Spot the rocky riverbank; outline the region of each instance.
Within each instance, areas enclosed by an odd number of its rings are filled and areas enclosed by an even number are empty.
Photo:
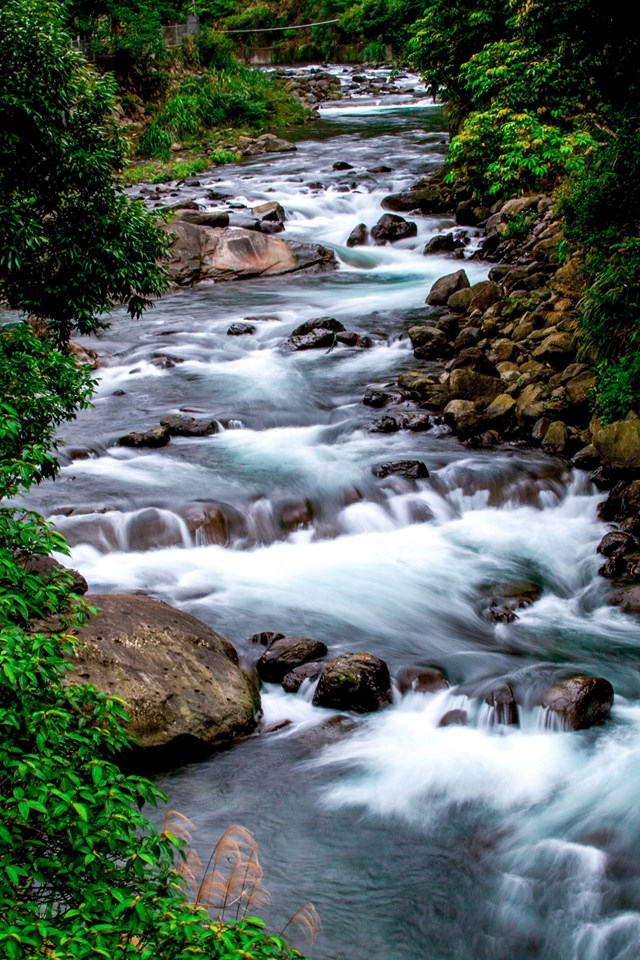
[[[543,194],[516,198],[487,209],[467,199],[456,204],[455,215],[460,228],[472,226],[485,232],[474,258],[494,261],[488,279],[471,285],[463,266],[436,280],[427,295],[424,315],[407,330],[417,362],[413,369],[402,374],[390,392],[374,389],[365,396],[364,402],[380,408],[401,398],[432,418],[431,423],[444,422],[462,441],[473,447],[487,448],[503,444],[536,446],[589,472],[600,489],[611,491],[600,509],[600,517],[619,528],[605,537],[598,548],[605,558],[600,573],[611,580],[615,589],[611,601],[629,612],[640,613],[640,419],[633,413],[623,422],[605,424],[591,415],[596,380],[592,356],[580,337],[579,308],[582,286],[579,257],[561,258],[562,227],[551,199]],[[387,209],[441,210],[448,202],[438,175],[431,186],[424,181],[401,196],[387,198]],[[468,241],[463,228],[434,237],[424,250],[425,255],[444,254],[459,260]],[[392,415],[383,416],[373,428],[390,432],[412,423]],[[430,421],[420,420],[420,429],[428,429]]]

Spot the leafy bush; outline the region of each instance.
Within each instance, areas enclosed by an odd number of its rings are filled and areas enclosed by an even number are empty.
[[[584,170],[587,152],[594,144],[593,136],[585,130],[576,129],[565,132],[555,125],[542,122],[538,115],[525,112],[515,113],[505,107],[494,106],[487,110],[470,114],[456,136],[452,139],[448,157],[452,170],[448,176],[450,183],[460,179],[471,187],[480,200],[502,198],[537,189],[545,184],[550,185],[562,174]]]
[[[176,140],[185,144],[193,144],[204,139],[217,127],[225,126],[246,127],[262,127],[267,121],[277,126],[303,119],[308,113],[297,99],[288,94],[274,78],[261,72],[238,66],[231,70],[210,70],[207,74],[183,81],[177,92],[169,98],[141,138],[138,153],[162,160],[169,158],[171,144]]]

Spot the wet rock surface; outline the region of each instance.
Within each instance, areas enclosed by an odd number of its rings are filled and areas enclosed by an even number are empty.
[[[391,680],[388,667],[384,661],[377,657],[366,653],[341,654],[328,662],[322,671],[313,700],[314,705],[359,713],[374,712],[392,704]]]
[[[163,748],[168,754],[173,744],[181,751],[181,763],[191,748],[221,746],[254,730],[259,701],[255,687],[238,665],[237,655],[231,644],[197,619],[158,600],[124,594],[89,595],[90,601],[100,613],[78,632],[80,643],[74,655],[75,673],[70,675],[72,682],[91,683],[107,694],[117,696],[125,701],[130,715],[128,729],[142,749]]]

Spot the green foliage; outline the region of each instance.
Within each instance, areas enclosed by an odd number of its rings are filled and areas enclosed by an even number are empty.
[[[470,114],[450,145],[449,160],[452,169],[448,177],[450,183],[460,179],[471,187],[480,200],[504,198],[539,188],[546,181],[549,185],[561,174],[584,170],[586,153],[594,145],[593,137],[586,131],[577,129],[566,133],[558,127],[541,121],[538,115],[525,112],[515,114],[507,108],[495,106],[487,110]]]
[[[456,112],[464,110],[469,102],[460,68],[486,45],[503,37],[507,12],[504,0],[427,0],[422,18],[417,21],[411,31],[413,35],[409,47],[412,60],[422,72],[431,94],[451,103]]]
[[[537,216],[537,210],[529,208],[517,214],[514,214],[505,218],[505,230],[502,236],[506,239],[520,239],[527,236],[536,220]]]
[[[274,78],[261,72],[238,66],[231,70],[211,70],[206,74],[185,80],[176,92],[167,100],[141,138],[139,146],[140,155],[168,161],[171,145],[175,140],[187,145],[200,142],[218,127],[227,126],[254,128],[263,126],[266,122],[278,126],[303,119],[307,112],[296,99],[288,94]]]
[[[55,457],[55,432],[60,423],[73,419],[77,408],[88,406],[93,384],[87,368],[78,366],[73,359],[52,348],[50,344],[33,333],[28,325],[22,324],[0,334],[0,382],[2,386],[2,398],[0,408],[0,499],[14,497],[21,488],[55,475],[57,464]]]
[[[154,262],[163,256],[166,242],[146,208],[114,190],[114,176],[121,167],[126,145],[111,119],[115,91],[112,79],[97,76],[72,49],[57,17],[58,7],[48,6],[44,15],[38,0],[7,0],[0,13],[0,294],[13,306],[21,308],[29,315],[47,318],[57,344],[65,344],[74,328],[86,333],[100,326],[100,315],[109,311],[114,301],[125,304],[135,316],[165,287],[165,276]]]
[[[201,65],[206,68],[214,68],[220,70],[233,69],[237,64],[233,51],[234,46],[231,40],[223,35],[216,33],[210,28],[205,26],[197,38],[197,46]]]
[[[368,58],[374,60],[384,60],[384,45],[390,44],[400,47],[406,41],[408,28],[421,14],[424,8],[424,0],[362,0],[362,2],[351,5],[340,18],[339,28],[345,33],[358,39],[365,39],[371,42],[373,53],[379,55]]]

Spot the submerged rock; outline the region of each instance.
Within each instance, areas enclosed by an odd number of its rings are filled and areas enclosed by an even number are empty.
[[[437,668],[405,667],[399,670],[396,676],[396,681],[401,692],[404,693],[411,691],[426,693],[432,693],[449,688],[449,684],[443,672]]]
[[[392,703],[391,680],[387,664],[379,658],[367,653],[341,654],[326,664],[322,672],[313,700],[313,705],[363,713],[376,711]]]
[[[374,475],[382,479],[392,475],[398,476],[412,480],[428,478],[429,472],[424,462],[416,460],[402,460],[404,461],[385,462],[373,468]]]

